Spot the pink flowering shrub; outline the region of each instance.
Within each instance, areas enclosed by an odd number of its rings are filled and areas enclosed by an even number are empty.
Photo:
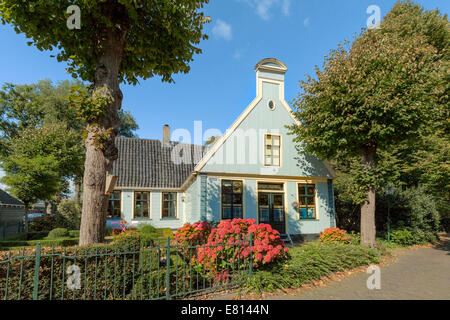
[[[250,257],[250,251],[252,252],[253,264],[256,266],[264,265],[285,257],[287,253],[287,248],[285,248],[282,240],[280,239],[279,232],[275,230],[268,224],[255,224],[257,220],[251,219],[235,219],[231,220],[222,220],[216,227],[211,230],[206,246],[197,248],[196,254],[193,258],[193,262],[197,264],[200,268],[214,272],[219,272],[224,269],[237,268],[240,261],[243,266],[242,262]],[[253,245],[250,249],[249,242],[250,232],[253,237]]]
[[[177,242],[182,243],[189,242],[190,245],[196,245],[205,243],[208,237],[211,232],[213,225],[212,223],[205,221],[201,222],[197,222],[192,224],[186,222],[182,227],[177,230],[175,234],[175,238]]]

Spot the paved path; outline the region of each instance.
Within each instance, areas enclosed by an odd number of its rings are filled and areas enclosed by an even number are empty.
[[[363,272],[355,274],[338,282],[334,281],[330,283],[325,287],[320,287],[303,290],[299,295],[286,295],[270,296],[266,299],[294,300],[329,299],[335,300],[346,299],[439,299],[450,300],[450,239],[448,234],[443,240],[441,244],[436,247],[430,248],[420,248],[415,250],[401,249],[397,261],[381,268],[381,289],[368,290],[366,284],[367,280],[370,275]]]

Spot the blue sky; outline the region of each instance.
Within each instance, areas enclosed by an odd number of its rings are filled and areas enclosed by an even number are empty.
[[[322,64],[324,55],[344,39],[350,39],[364,27],[369,16],[366,12],[368,5],[379,5],[382,17],[394,5],[394,0],[255,0],[211,0],[204,10],[213,20],[206,27],[206,31],[211,37],[200,44],[204,54],[195,56],[189,74],[175,75],[176,84],[162,83],[159,78],[148,79],[135,86],[121,85],[124,94],[123,109],[131,111],[136,118],[140,128],[138,132],[139,137],[160,139],[162,135],[162,126],[167,123],[174,129],[185,128],[192,132],[194,120],[203,121],[203,130],[214,127],[224,132],[251,101],[255,95],[255,75],[253,68],[258,61],[267,57],[276,57],[285,63],[289,69],[286,75],[286,101],[291,101],[298,93],[298,81],[305,78],[305,74],[312,74],[314,66]],[[59,63],[46,52],[40,52],[36,48],[27,46],[25,37],[14,32],[10,26],[0,25],[0,85],[6,82],[19,83],[33,83],[40,79],[48,78],[54,81],[70,79],[65,70],[65,64]],[[417,1],[427,9],[439,8],[441,12],[448,13],[450,1],[441,0]]]

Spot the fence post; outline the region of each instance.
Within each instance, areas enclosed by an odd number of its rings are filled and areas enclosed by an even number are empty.
[[[170,237],[168,237],[167,242],[166,262],[166,299],[169,300],[170,298]]]
[[[40,262],[41,252],[41,247],[40,243],[38,243],[36,249],[35,267],[34,282],[33,296],[33,300],[38,300],[38,290],[39,276]]]
[[[252,237],[252,233],[250,233],[250,243],[249,248],[250,254],[250,258],[249,275],[249,280],[251,280],[252,276],[252,266],[253,262],[252,255],[252,244],[253,246]]]

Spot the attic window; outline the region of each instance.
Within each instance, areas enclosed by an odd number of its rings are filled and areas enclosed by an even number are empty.
[[[275,105],[273,101],[271,100],[270,99],[268,103],[268,107],[270,110],[274,110],[275,109]]]

